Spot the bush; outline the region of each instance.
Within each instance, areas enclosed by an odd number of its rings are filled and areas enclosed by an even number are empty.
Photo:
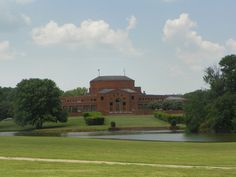
[[[154,116],[159,119],[166,122],[170,123],[171,125],[175,123],[176,124],[185,123],[185,120],[183,115],[181,114],[170,114],[163,112],[158,111],[154,113]]]
[[[171,123],[172,128],[173,127],[176,127],[177,122],[175,118],[173,118],[170,123]]]
[[[86,120],[85,121],[87,125],[104,125],[105,118],[103,117],[98,117],[94,118],[88,117],[84,119]]]
[[[89,113],[88,112],[84,112],[86,113],[83,113],[83,117],[85,118],[89,117]]]
[[[83,115],[85,122],[87,125],[103,125],[105,121],[105,119],[106,118],[102,117],[102,113],[100,112],[85,112]]]
[[[96,118],[94,117],[102,117],[102,113],[100,112],[87,112],[83,113],[83,117],[85,118],[88,117]]]
[[[111,128],[115,128],[116,126],[116,124],[113,120],[110,124]]]

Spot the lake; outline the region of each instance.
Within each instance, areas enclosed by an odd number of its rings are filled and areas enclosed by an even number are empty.
[[[187,134],[183,132],[174,132],[168,131],[164,130],[166,131],[139,131],[135,132],[127,131],[117,131],[113,132],[109,131],[91,132],[78,132],[60,133],[62,134],[54,133],[49,133],[27,132],[0,132],[0,136],[45,136],[66,137],[86,138],[103,139],[109,139],[130,140],[136,140],[157,141],[163,141],[184,142],[236,142],[236,134]]]

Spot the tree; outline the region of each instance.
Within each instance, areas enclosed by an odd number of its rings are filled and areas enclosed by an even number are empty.
[[[60,99],[59,97],[61,93],[59,89],[53,81],[48,79],[25,79],[18,83],[16,88],[14,117],[17,124],[24,126],[28,124],[35,126],[35,128],[42,128],[44,122],[50,121],[57,122],[67,122],[67,116],[66,112],[63,112],[61,105]]]
[[[164,100],[162,103],[162,109],[165,110],[183,110],[184,101],[183,103],[183,101],[175,100]]]
[[[236,132],[236,55],[228,55],[221,59],[219,63],[219,67],[210,67],[206,69],[205,76],[203,77],[206,83],[210,84],[210,90],[206,91],[207,95],[203,96],[195,97],[193,95],[189,97],[185,108],[187,121],[187,127],[191,132],[204,131],[220,133],[223,132]]]
[[[205,72],[204,81],[210,85],[213,98],[214,97],[216,97],[220,95],[222,96],[225,92],[236,92],[236,55],[229,55],[222,58],[222,59],[219,63],[219,67],[208,67]]]
[[[185,104],[184,109],[186,121],[187,129],[188,132],[196,133],[199,132],[203,122],[205,122],[207,113],[207,110],[206,105],[208,104],[209,100],[209,92],[205,90],[199,90],[192,92],[185,95],[185,98],[187,98],[187,102]]]
[[[162,103],[159,101],[156,101],[148,103],[147,107],[150,109],[151,109],[155,110],[162,109]]]
[[[157,101],[151,102],[147,105],[149,109],[158,110],[158,109],[169,110],[183,110],[184,103],[183,101],[175,100],[166,100],[162,101]]]
[[[234,129],[233,122],[236,116],[236,96],[235,98],[236,92],[236,55],[228,55],[221,59],[219,63],[219,69],[215,69],[213,73],[218,76],[217,77],[213,78],[213,82],[207,82],[209,83],[211,87],[210,92],[212,93],[211,96],[211,102],[208,106],[208,114],[207,116],[210,124],[208,126],[216,132],[229,132],[236,131],[236,129]],[[205,78],[210,76],[207,72]]]
[[[77,96],[86,95],[88,93],[88,89],[84,87],[78,87],[78,88],[71,90],[65,91],[63,95],[64,96]]]
[[[210,127],[217,133],[225,133],[235,131],[234,127],[233,122],[236,118],[236,94],[232,94],[228,92],[221,96],[220,96],[214,100],[211,104],[209,104],[208,114],[209,126]]]
[[[1,88],[0,86],[0,120],[2,120],[8,118],[13,117],[13,109],[14,93],[14,89],[9,87],[8,89],[7,87]]]
[[[219,63],[222,73],[222,79],[224,82],[226,92],[227,91],[233,93],[231,92],[236,92],[236,55],[231,55],[224,57]]]

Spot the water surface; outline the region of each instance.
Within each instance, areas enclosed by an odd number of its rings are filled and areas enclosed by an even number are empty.
[[[30,132],[0,132],[0,136],[42,136],[63,137],[70,137],[85,138],[106,139],[132,140],[136,140],[157,141],[163,141],[184,142],[236,142],[236,134],[186,134],[182,132],[173,132],[166,130],[162,131],[138,131],[134,132],[128,131],[120,131],[112,132],[108,131],[90,132],[81,132],[59,133],[52,133]]]

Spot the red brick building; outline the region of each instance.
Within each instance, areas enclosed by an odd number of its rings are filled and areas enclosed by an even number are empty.
[[[148,103],[155,101],[160,101],[168,97],[168,95],[148,95],[142,92],[140,87],[135,87],[135,81],[126,76],[100,76],[90,81],[90,86],[88,95],[69,97],[63,97],[61,98],[63,109],[67,109],[70,115],[77,115],[83,112],[98,111],[104,114],[144,114],[151,113],[151,110],[147,108]]]

